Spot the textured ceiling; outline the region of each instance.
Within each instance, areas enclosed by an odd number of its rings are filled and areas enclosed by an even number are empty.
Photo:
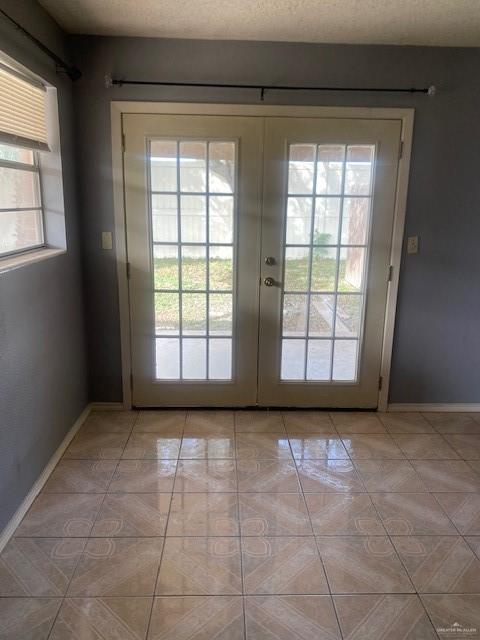
[[[38,0],[66,31],[73,33],[105,35],[182,38],[285,41],[339,43],[426,45],[439,46],[480,46],[480,0]]]

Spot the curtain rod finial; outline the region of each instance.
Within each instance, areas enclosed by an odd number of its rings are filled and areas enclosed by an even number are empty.
[[[105,87],[108,89],[109,89],[113,87],[113,83],[112,76],[109,74],[108,74],[104,76]]]
[[[434,85],[432,85],[428,87],[428,91],[427,92],[428,96],[433,97],[436,95],[437,91],[436,86]]]

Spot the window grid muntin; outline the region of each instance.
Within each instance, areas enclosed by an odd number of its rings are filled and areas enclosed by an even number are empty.
[[[41,179],[39,161],[39,155],[38,151],[32,149],[32,154],[33,160],[32,164],[12,160],[0,159],[0,167],[21,171],[34,173],[36,177],[35,183],[37,201],[40,206],[24,207],[0,208],[0,214],[5,213],[13,213],[20,214],[24,212],[31,212],[35,211],[40,212],[40,229],[41,243],[29,245],[16,250],[0,252],[0,259],[20,254],[39,249],[45,246],[45,228]]]
[[[362,349],[366,299],[366,278],[370,244],[370,236],[372,221],[372,209],[376,146],[368,143],[343,144],[341,186],[339,193],[325,194],[317,193],[319,150],[322,144],[316,144],[313,159],[312,191],[308,193],[289,193],[290,149],[292,145],[301,143],[290,143],[288,147],[288,154],[286,188],[283,260],[284,264],[284,277],[286,269],[286,251],[290,248],[302,248],[308,250],[308,290],[282,290],[281,305],[281,353],[279,378],[281,382],[297,383],[301,382],[334,383],[354,383],[358,382],[359,362]],[[370,164],[370,179],[368,193],[360,194],[345,193],[348,148],[358,146],[366,146],[372,149]],[[367,226],[365,237],[365,244],[342,244],[342,228],[344,212],[344,204],[346,199],[368,199]],[[337,244],[320,244],[314,242],[315,215],[317,199],[326,199],[329,198],[340,199],[340,206],[336,236]],[[311,198],[310,242],[305,244],[297,243],[287,243],[288,203],[290,198]],[[334,290],[311,290],[314,248],[337,248],[336,257],[335,281]],[[341,249],[356,248],[363,249],[363,266],[361,276],[361,287],[357,292],[338,291],[340,268]],[[362,301],[359,311],[359,328],[357,336],[336,336],[338,295],[345,296],[360,296]],[[334,305],[332,311],[332,321],[331,336],[310,336],[311,296],[332,295],[334,299]],[[284,327],[285,295],[303,295],[307,298],[305,326],[305,334],[301,336],[284,335]],[[330,360],[330,375],[328,380],[307,378],[309,343],[326,341],[331,343]],[[288,340],[302,340],[304,344],[304,378],[282,378],[284,343]],[[353,379],[334,379],[333,374],[335,363],[335,344],[344,341],[357,342],[355,365],[355,375]]]
[[[235,312],[236,304],[235,288],[236,276],[237,187],[238,157],[238,144],[236,140],[224,139],[205,139],[179,138],[175,140],[168,138],[155,138],[148,141],[149,172],[148,170],[150,223],[153,226],[152,196],[157,195],[177,196],[177,242],[169,241],[154,241],[151,232],[151,258],[154,265],[153,250],[155,246],[173,246],[178,248],[177,256],[178,268],[178,288],[165,289],[155,287],[155,269],[152,270],[153,284],[153,294],[160,293],[178,294],[178,306],[179,328],[176,334],[160,333],[156,331],[156,312],[154,308],[154,340],[172,338],[178,341],[179,368],[179,378],[160,378],[156,376],[157,381],[208,382],[216,383],[233,381],[234,359]],[[181,189],[180,170],[180,143],[195,142],[204,142],[206,146],[205,165],[205,191],[185,191]],[[151,189],[152,179],[151,145],[153,141],[175,142],[176,148],[176,191],[156,190]],[[233,187],[231,192],[210,192],[210,147],[212,143],[229,143],[234,145],[233,174]],[[205,214],[206,233],[205,242],[186,241],[182,242],[181,224],[182,220],[181,198],[186,195],[191,196],[204,196],[206,201]],[[210,196],[227,196],[233,198],[232,242],[228,243],[215,242],[210,245]],[[206,251],[206,289],[182,289],[182,247],[204,247]],[[185,334],[183,328],[183,297],[185,293],[201,294],[206,296],[206,332],[201,334],[190,333]],[[231,265],[232,285],[231,289],[210,289],[210,251],[212,247],[231,247]],[[206,377],[197,379],[183,377],[183,346],[184,340],[203,338],[206,355]],[[231,296],[231,329],[229,333],[216,334],[210,335],[210,298],[211,294],[227,294]],[[230,341],[230,378],[210,378],[210,342],[216,340]]]

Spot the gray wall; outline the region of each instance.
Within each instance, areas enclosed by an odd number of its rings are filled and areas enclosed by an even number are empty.
[[[85,353],[81,260],[75,182],[72,89],[70,80],[56,75],[54,65],[33,47],[0,16],[0,49],[58,87],[68,254],[0,275],[0,530],[5,526],[88,401]],[[63,34],[36,2],[28,0],[0,0],[0,7],[60,54],[66,54]]]
[[[420,253],[416,256],[403,256],[395,340],[390,401],[395,402],[480,402],[479,288],[480,186],[478,175],[480,164],[480,96],[478,85],[480,50],[237,42],[193,41],[122,38],[76,37],[72,40],[84,77],[75,85],[81,184],[81,205],[84,237],[91,392],[93,400],[116,401],[121,400],[120,338],[114,254],[99,250],[99,231],[113,229],[109,100],[170,100],[240,102],[258,102],[258,94],[239,90],[179,89],[127,87],[106,90],[103,75],[110,73],[119,78],[206,82],[378,86],[427,86],[434,82],[440,91],[433,100],[423,95],[363,94],[295,94],[268,92],[265,103],[415,107],[416,116],[406,235],[420,235]]]

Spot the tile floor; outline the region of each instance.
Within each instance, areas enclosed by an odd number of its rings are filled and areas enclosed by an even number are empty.
[[[419,640],[480,637],[480,414],[379,414],[358,412],[272,411],[268,412],[192,411],[95,412],[87,419],[0,557],[0,640],[336,640]]]

